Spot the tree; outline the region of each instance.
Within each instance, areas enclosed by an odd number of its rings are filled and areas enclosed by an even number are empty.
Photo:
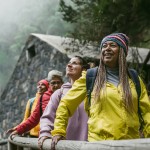
[[[66,3],[65,2],[64,0],[60,0],[60,12],[62,12],[63,18],[66,21],[71,23],[75,25],[75,29],[72,33],[73,37],[78,39],[92,41],[97,41],[99,42],[102,38],[104,36],[113,32],[121,32],[126,33],[130,38],[132,46],[133,45],[142,46],[139,44],[150,46],[150,37],[146,34],[144,33],[149,32],[150,34],[150,8],[149,10],[150,5],[150,1],[148,0],[93,0],[70,0],[70,4]]]

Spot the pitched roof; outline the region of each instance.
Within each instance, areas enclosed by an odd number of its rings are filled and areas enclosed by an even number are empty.
[[[99,51],[98,44],[94,46],[92,44],[94,43],[87,43],[83,45],[78,40],[74,40],[73,38],[64,37],[51,35],[37,34],[32,33],[31,36],[33,36],[39,38],[40,40],[45,42],[54,47],[61,52],[67,54],[70,58],[76,55],[83,56],[83,57],[87,57],[99,59]],[[128,62],[132,62],[132,61],[136,62],[135,58],[136,57],[132,57],[137,55],[139,63],[143,63],[145,60],[150,50],[150,49],[143,48],[129,47],[129,51],[128,53],[127,60]],[[150,65],[150,58],[147,64]],[[132,59],[134,58],[134,60]]]

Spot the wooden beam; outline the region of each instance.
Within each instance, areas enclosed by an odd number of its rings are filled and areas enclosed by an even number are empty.
[[[123,140],[110,140],[93,142],[77,141],[73,141],[65,140],[59,141],[56,147],[56,150],[150,150],[150,138],[145,138],[141,139]],[[17,136],[12,140],[11,141],[9,137],[9,142],[16,145],[20,147],[28,147],[36,149],[38,149],[38,138],[34,138],[20,137]],[[51,139],[46,139],[43,144],[43,150],[47,150],[50,149],[51,145]],[[7,150],[11,150],[13,149],[9,149]]]

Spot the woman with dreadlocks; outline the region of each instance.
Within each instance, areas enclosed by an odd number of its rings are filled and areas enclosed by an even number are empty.
[[[88,121],[88,141],[111,140],[131,139],[140,138],[139,128],[140,124],[138,112],[138,97],[135,85],[131,78],[129,77],[129,73],[126,60],[126,57],[128,53],[128,38],[125,34],[121,33],[115,33],[104,37],[101,43],[100,47],[101,51],[100,56],[100,63],[96,77],[93,90],[91,94],[91,102],[88,111],[89,118]],[[54,130],[50,132],[53,136],[52,141],[52,149],[55,149],[55,146],[59,140],[63,139],[66,135],[66,130],[67,122],[68,118],[72,115],[81,101],[87,97],[86,84],[86,73],[84,70],[82,73],[82,77],[75,81],[71,90],[63,97],[57,110],[57,114],[54,125]],[[139,78],[141,89],[141,93],[139,99],[139,105],[144,122],[143,131],[145,137],[150,137],[150,104],[147,92],[145,86],[140,77]],[[85,99],[85,107],[87,103]]]

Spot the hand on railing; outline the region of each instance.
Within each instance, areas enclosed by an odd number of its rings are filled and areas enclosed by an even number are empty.
[[[51,150],[55,150],[55,146],[58,142],[60,140],[65,140],[65,137],[64,137],[60,135],[55,135],[57,136],[53,136],[52,139],[51,146]]]
[[[10,129],[9,129],[5,132],[8,134],[10,134],[10,139],[13,140],[14,136],[15,135],[19,133],[17,132],[16,128],[12,128]]]
[[[41,136],[38,140],[38,146],[40,149],[41,150],[42,150],[43,142],[47,139],[51,137],[44,136],[42,138]]]

